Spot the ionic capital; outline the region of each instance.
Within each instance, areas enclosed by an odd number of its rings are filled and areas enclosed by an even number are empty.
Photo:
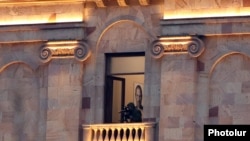
[[[173,54],[174,53],[187,53],[192,57],[196,57],[200,56],[203,52],[205,48],[203,41],[197,37],[191,36],[178,36],[174,37],[163,37],[159,38],[159,40],[154,41],[151,48],[151,53],[154,58],[160,58],[164,55],[169,53]]]
[[[121,6],[128,6],[126,2],[126,0],[117,0],[118,5]]]
[[[88,47],[87,43],[86,43],[82,41],[49,41],[46,43],[41,47],[39,56],[41,61],[44,63],[48,62],[53,58],[70,58],[74,57],[76,60],[81,61],[85,61],[90,55],[89,47]]]
[[[140,5],[145,5],[143,6],[148,5],[150,4],[150,0],[139,0]]]

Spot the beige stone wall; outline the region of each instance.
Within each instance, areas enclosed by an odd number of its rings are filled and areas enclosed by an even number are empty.
[[[104,53],[129,52],[146,52],[146,68],[144,84],[144,102],[148,104],[144,108],[144,117],[146,121],[159,121],[160,101],[160,61],[151,58],[150,49],[151,43],[160,33],[160,28],[159,21],[163,16],[163,9],[162,5],[122,7],[116,7],[98,8],[94,6],[87,6],[81,3],[66,4],[16,5],[0,6],[0,11],[6,14],[0,14],[0,18],[3,24],[12,26],[4,26],[0,27],[1,33],[5,35],[0,37],[0,52],[1,56],[0,63],[1,98],[0,117],[0,139],[15,141],[17,138],[25,140],[46,140],[50,141],[63,140],[78,140],[79,128],[81,124],[98,123],[103,123],[103,117],[104,77],[105,61]],[[71,58],[53,58],[49,61],[45,63],[39,59],[40,50],[48,40],[86,40],[92,53],[91,57],[86,62],[79,62]],[[74,15],[77,15],[76,21],[80,18],[85,23],[59,24],[65,17],[67,22],[71,22],[75,20]],[[15,98],[19,96],[21,101],[27,101],[27,105],[21,104],[14,100],[9,98]],[[28,115],[24,112],[13,109],[17,103],[22,106],[21,111],[26,111]],[[27,92],[31,98],[26,100],[24,96]],[[5,92],[12,93],[16,92],[15,96],[10,96]],[[32,25],[20,25],[13,26],[13,24],[32,24]],[[22,82],[27,75],[28,81]],[[4,111],[10,107],[11,112]],[[35,22],[41,23],[37,25],[33,25]],[[58,23],[56,24],[44,24],[42,23]],[[18,87],[13,87],[14,83]],[[20,133],[23,128],[24,132]]]
[[[195,115],[196,103],[195,105],[197,95],[196,91],[197,79],[196,66],[196,62],[194,58],[190,58],[187,54],[180,54],[172,55],[170,54],[163,57],[162,59],[161,82],[161,97],[160,116],[160,120],[159,125],[160,131],[159,135],[160,140],[194,140]]]
[[[80,113],[79,113],[81,106],[82,88],[81,88],[83,72],[81,64],[72,59],[56,59],[51,62],[48,66],[48,98],[47,117],[46,140],[78,140],[79,125]]]
[[[150,46],[152,41],[156,39],[156,36],[160,34],[159,19],[163,18],[162,5],[153,5],[145,7],[140,6],[122,7],[112,7],[95,9],[95,7],[89,7],[84,10],[87,29],[90,33],[86,33],[87,39],[93,53],[91,58],[86,65],[86,76],[83,81],[83,97],[91,98],[91,104],[90,109],[82,109],[83,116],[82,123],[102,123],[103,119],[103,102],[104,90],[105,58],[104,53],[133,52],[145,52],[146,54],[145,84],[144,89],[145,93],[144,102],[149,103],[147,108],[145,106],[145,116],[146,120],[152,120],[154,121],[159,119],[159,94],[160,74],[158,73],[160,70],[160,63],[150,57]]]
[[[204,140],[203,135],[203,126],[206,124],[249,124],[249,97],[248,92],[249,72],[249,35],[230,35],[232,36],[224,35],[219,36],[207,36],[202,38],[206,46],[205,52],[197,58],[192,59],[184,54],[167,54],[162,57],[161,78],[161,102],[160,111],[159,134],[159,140],[195,140],[200,141]]]
[[[235,35],[233,36],[222,36],[206,37],[204,40],[206,44],[206,51],[197,59],[204,64],[204,69],[199,72],[198,82],[197,87],[197,98],[196,121],[196,140],[203,140],[203,124],[249,124],[248,105],[248,92],[249,70],[248,66],[249,62],[249,35]]]
[[[19,140],[26,140],[28,141],[37,140],[41,141],[45,139],[45,121],[46,105],[40,103],[45,102],[42,100],[45,94],[40,93],[39,82],[39,78],[35,72],[25,64],[21,63],[14,63],[6,67],[1,73],[0,77],[1,85],[1,90],[0,111],[1,119],[0,126],[1,140],[8,140],[12,141]]]
[[[164,20],[159,22],[164,16],[169,18],[195,11],[194,14],[210,11],[239,11],[240,15],[247,11],[250,4],[247,0],[230,1],[226,0],[214,1],[199,0],[194,1],[180,0],[171,1],[165,0],[165,5],[138,6],[122,7],[112,6],[104,8],[98,8],[94,5],[86,5],[81,3],[63,4],[50,4],[36,5],[29,10],[30,5],[9,6],[0,6],[0,20],[6,23],[21,20],[30,21],[39,17],[40,23],[56,23],[68,16],[77,15],[75,20],[85,21],[81,23],[64,25],[58,24],[53,25],[7,26],[0,27],[0,33],[5,35],[0,37],[0,139],[16,141],[16,139],[31,140],[35,138],[40,141],[49,140],[53,141],[60,140],[78,140],[79,125],[84,124],[103,123],[103,114],[105,67],[105,53],[134,52],[146,52],[145,60],[144,95],[143,102],[148,104],[144,106],[143,117],[145,121],[153,121],[160,122],[155,130],[159,130],[159,141],[203,141],[203,125],[212,123],[221,124],[249,124],[249,62],[250,51],[249,46],[249,18],[218,18],[182,20]],[[197,58],[192,58],[187,54],[167,54],[158,60],[151,57],[151,44],[159,35],[168,36],[196,35],[205,43],[205,52]],[[49,40],[76,40],[86,40],[93,55],[86,61],[79,62],[72,58],[54,59],[44,64],[39,58],[40,48]]]
[[[250,62],[249,57],[242,54],[234,54],[224,57],[220,61],[215,67],[211,75],[210,86],[210,93],[211,95],[209,105],[209,122],[212,124],[250,124],[249,105],[249,76],[250,71],[249,68],[249,64]]]
[[[1,43],[0,52],[2,57],[0,61],[1,66],[0,79],[0,118],[0,136],[3,141],[9,141],[24,140],[31,141],[36,140],[40,141],[49,140],[78,140],[79,127],[82,89],[82,83],[83,69],[82,64],[74,59],[53,59],[53,61],[43,64],[39,57],[40,51],[39,49],[43,46],[43,42],[26,42],[24,43]]]
[[[164,13],[164,19],[188,18],[211,17],[218,17],[231,16],[244,15],[248,15],[248,12],[250,8],[250,4],[248,0],[165,0]]]
[[[9,25],[28,24],[47,23],[68,22],[79,22],[83,20],[83,7],[81,3],[52,3],[52,1],[49,5],[49,3],[44,3],[32,4],[24,3],[15,5],[13,4],[0,4],[0,21],[1,21],[0,25]]]
[[[0,138],[4,141],[29,140],[31,141],[36,140],[40,141],[49,140],[78,140],[79,136],[80,116],[80,112],[81,104],[83,68],[82,63],[71,57],[67,59],[63,58],[54,58],[46,63],[39,57],[41,53],[41,48],[45,46],[48,40],[64,40],[81,39],[85,36],[80,28],[74,28],[71,31],[70,28],[75,26],[75,24],[71,24],[65,28],[65,24],[50,25],[40,25],[25,26],[27,25],[14,26],[6,26],[0,27],[1,33],[2,35],[0,41],[0,52],[1,56],[0,63],[0,81],[1,85],[0,120]]]
[[[204,140],[203,135],[203,128],[204,124],[249,124],[248,103],[248,91],[249,71],[248,67],[249,59],[249,32],[247,26],[249,23],[248,16],[242,18],[236,17],[219,18],[220,14],[231,13],[223,16],[244,15],[244,11],[249,11],[249,2],[245,1],[234,1],[240,4],[233,4],[233,1],[175,1],[165,1],[165,9],[164,17],[167,20],[162,20],[162,35],[166,37],[173,36],[194,36],[198,37],[205,43],[205,51],[196,60],[196,67],[193,71],[197,76],[195,85],[191,80],[189,86],[183,87],[189,92],[189,87],[194,85],[195,98],[191,103],[195,105],[194,109],[188,109],[189,113],[193,113],[193,127],[189,128],[183,125],[182,119],[187,117],[186,115],[171,117],[172,110],[176,114],[181,114],[180,109],[177,103],[180,91],[172,92],[175,94],[171,94],[161,83],[161,96],[170,101],[161,101],[161,105],[159,133],[160,140],[193,140],[200,141]],[[171,54],[166,54],[163,58],[162,65],[170,62],[169,66],[165,64],[165,72],[162,67],[161,75],[167,77],[163,80],[167,86],[167,81],[173,80],[168,78],[171,74],[165,75],[177,66],[185,66],[168,59]],[[175,89],[174,85],[182,85],[186,79],[182,79],[181,82],[175,80],[170,84],[168,84],[169,88]],[[183,17],[191,19],[178,19],[184,12],[191,17]],[[175,72],[172,77],[177,79],[179,75]],[[208,13],[208,16],[218,18],[206,18],[204,13]],[[185,101],[190,101],[190,98],[186,98]],[[179,58],[176,55],[173,60]],[[182,60],[187,62],[188,58]],[[165,103],[171,101],[170,105]],[[187,74],[184,70],[182,74]],[[188,134],[188,138],[183,137]],[[170,66],[174,63],[173,67]],[[224,2],[228,2],[226,5]]]

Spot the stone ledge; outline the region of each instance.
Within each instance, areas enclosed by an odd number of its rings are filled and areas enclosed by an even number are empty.
[[[153,4],[163,4],[164,2],[164,0],[129,0],[111,0],[38,0],[40,1],[32,0],[2,0],[4,1],[0,1],[0,5],[4,5],[8,4],[12,5],[29,4],[35,4],[52,3],[71,3],[75,2],[84,3],[95,3],[97,7],[115,6],[123,6],[138,5],[145,6]],[[122,2],[123,4],[120,3]]]
[[[84,23],[80,22],[75,22],[71,23],[53,23],[45,24],[17,25],[0,26],[0,33],[6,36],[1,36],[0,39],[0,43],[11,42],[20,42],[35,41],[40,40],[38,41],[57,40],[68,40],[70,39],[79,40],[83,39],[85,35],[84,32]]]
[[[207,18],[179,19],[170,19],[164,20],[163,18],[160,22],[160,23],[162,27],[162,35],[223,35],[244,34],[250,34],[250,27],[249,29],[250,23],[250,16],[237,16],[235,17],[211,17]]]

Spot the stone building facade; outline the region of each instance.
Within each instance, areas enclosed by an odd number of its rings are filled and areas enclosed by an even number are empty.
[[[104,124],[105,104],[106,54],[133,53],[144,53],[145,58],[143,103],[145,103],[143,111],[143,122],[156,122],[155,130],[156,140],[163,141],[203,141],[203,124],[250,124],[250,61],[249,57],[250,53],[250,21],[249,17],[250,5],[249,0],[126,0],[83,0],[15,1],[0,1],[0,118],[0,141],[77,141],[83,139],[81,124]]]

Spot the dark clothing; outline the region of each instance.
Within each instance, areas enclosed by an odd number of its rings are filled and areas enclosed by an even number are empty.
[[[142,122],[142,116],[141,111],[136,108],[131,112],[132,117],[131,115],[130,120],[132,122]]]
[[[128,103],[124,114],[125,114],[125,121],[128,122],[142,122],[142,115],[141,111],[137,108],[135,107],[134,103]]]

